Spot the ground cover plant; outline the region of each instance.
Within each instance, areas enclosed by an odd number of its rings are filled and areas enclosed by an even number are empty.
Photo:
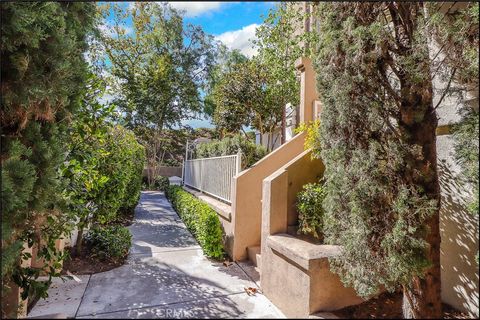
[[[132,243],[132,237],[129,230],[125,227],[117,225],[112,226],[96,226],[90,229],[85,237],[85,241],[90,250],[90,254],[95,257],[97,257],[102,260],[109,260],[115,262],[125,259],[128,253]]]

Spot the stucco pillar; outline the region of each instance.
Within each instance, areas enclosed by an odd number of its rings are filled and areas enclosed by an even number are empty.
[[[316,91],[316,77],[310,58],[302,57],[296,60],[295,65],[296,69],[300,71],[301,75],[300,94],[299,119],[299,123],[307,123],[314,120],[314,106],[315,100],[318,100],[318,95]]]
[[[267,239],[270,235],[287,232],[288,218],[288,207],[287,203],[288,195],[288,175],[287,171],[283,170],[275,173],[263,180],[262,187],[262,219],[261,242],[261,271],[260,273],[261,281],[274,273],[276,266],[272,264],[272,251],[267,244]]]

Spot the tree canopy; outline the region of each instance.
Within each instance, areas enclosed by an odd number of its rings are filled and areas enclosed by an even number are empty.
[[[298,14],[295,5],[282,2],[271,9],[261,25],[256,30],[256,39],[253,43],[259,51],[250,59],[240,57],[234,52],[230,53],[222,67],[218,68],[210,90],[209,100],[214,107],[213,118],[215,124],[227,132],[237,132],[245,126],[251,126],[262,134],[268,133],[268,144],[271,149],[274,143],[272,134],[277,127],[281,126],[284,115],[284,109],[287,102],[297,106],[299,102],[299,83],[295,67],[295,60],[307,53],[309,48],[304,44],[312,42],[312,34],[298,32],[303,22],[304,17]]]
[[[138,126],[154,128],[161,131],[165,127],[169,128],[175,125],[180,125],[181,120],[189,118],[195,113],[202,110],[202,102],[199,90],[203,87],[206,76],[210,71],[216,56],[216,45],[212,36],[205,34],[200,27],[183,23],[182,15],[167,4],[163,3],[139,2],[131,9],[124,9],[119,5],[107,6],[104,10],[104,16],[113,15],[113,26],[107,26],[103,38],[106,53],[111,63],[110,70],[113,90],[117,98],[115,102],[121,109],[129,126],[133,128]],[[132,18],[133,31],[129,32],[124,31],[127,18]]]

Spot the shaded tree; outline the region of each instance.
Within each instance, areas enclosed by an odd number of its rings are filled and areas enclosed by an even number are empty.
[[[227,49],[224,45],[220,45],[219,55],[216,63],[212,69],[207,79],[207,83],[206,90],[207,93],[204,99],[204,113],[212,118],[216,109],[216,105],[214,96],[213,92],[215,88],[224,77],[225,75],[230,73],[233,69],[236,64],[244,63],[248,61],[248,58],[244,55],[237,49],[231,50]]]
[[[230,132],[237,132],[243,129],[244,126],[250,126],[259,131],[262,135],[268,133],[267,149],[271,150],[273,146],[274,142],[272,138],[272,134],[281,119],[282,113],[282,106],[278,102],[275,92],[275,84],[271,83],[266,66],[253,60],[242,63],[236,64],[232,67],[231,72],[226,72],[215,88],[213,93],[216,105],[215,113],[213,119],[214,123],[220,128]]]
[[[282,111],[281,123],[283,128],[285,128],[285,112],[284,108],[288,102],[298,107],[300,94],[300,84],[295,67],[295,61],[300,57],[309,55],[309,46],[312,41],[312,32],[300,32],[297,30],[302,30],[305,16],[298,14],[298,7],[301,3],[278,2],[274,8],[270,9],[262,24],[256,30],[256,38],[253,42],[258,49],[258,51],[254,58],[260,64],[264,66],[272,92],[271,96],[275,99],[274,103],[278,104]],[[285,143],[285,132],[282,131],[281,142]]]
[[[141,137],[147,148],[148,165],[152,167],[157,166],[157,159],[160,155],[162,129],[181,125],[181,121],[192,117],[202,110],[203,102],[198,91],[205,85],[205,79],[210,70],[216,55],[216,46],[212,36],[205,34],[199,26],[183,23],[182,15],[165,3],[137,2],[132,10],[123,8],[119,5],[108,6],[103,10],[105,18],[109,16],[113,17],[113,25],[107,25],[103,38],[106,53],[111,63],[112,87],[116,97],[115,103],[121,109],[125,116],[126,125],[138,134],[148,133]],[[126,32],[126,19],[131,19],[133,29],[131,33]]]

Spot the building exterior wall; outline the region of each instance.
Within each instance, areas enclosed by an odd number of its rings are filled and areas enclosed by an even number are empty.
[[[453,95],[448,95],[441,101],[436,110],[438,119],[437,138],[437,162],[441,194],[440,226],[441,238],[441,265],[442,301],[477,318],[479,317],[479,267],[475,257],[479,249],[479,216],[467,211],[468,204],[472,202],[473,198],[472,186],[465,182],[462,177],[462,170],[455,158],[455,142],[451,132],[452,125],[461,122],[461,116],[459,112],[462,108],[469,107],[478,109],[479,104],[478,95],[478,87],[474,91],[465,91],[461,96]],[[434,95],[433,100],[433,106],[437,105],[448,83],[437,76],[433,82]],[[432,57],[436,57],[435,63],[440,63],[445,57],[442,53],[438,54],[441,47],[432,40],[430,44],[430,53]],[[451,86],[465,90],[465,86],[454,81]],[[460,8],[466,4],[456,4],[456,9]]]
[[[473,199],[472,186],[464,181],[461,174],[461,168],[455,159],[455,141],[451,133],[451,126],[462,120],[459,112],[462,107],[466,106],[478,109],[478,93],[475,97],[465,93],[464,98],[454,97],[447,97],[442,101],[437,109],[438,124],[437,137],[437,161],[441,192],[440,228],[441,236],[441,254],[442,300],[446,303],[467,313],[473,317],[479,317],[479,267],[476,261],[475,256],[479,249],[479,216],[468,211],[468,205]],[[445,83],[439,80],[434,80],[434,105],[437,104],[445,87]],[[433,46],[434,50],[438,50],[438,46]]]
[[[262,180],[304,151],[304,145],[305,133],[300,133],[291,140],[269,154],[258,162],[252,167],[242,172],[234,177],[233,187],[232,212],[232,222],[234,226],[234,236],[233,253],[232,258],[235,260],[242,260],[247,258],[247,247],[260,246],[261,234],[262,204]]]
[[[441,234],[441,265],[442,301],[458,309],[468,313],[472,317],[479,317],[479,268],[475,259],[479,246],[479,216],[469,212],[467,206],[472,197],[471,190],[460,177],[461,171],[452,154],[454,143],[451,135],[437,136],[437,148],[439,175],[441,190],[440,230]]]
[[[286,235],[289,226],[298,222],[298,217],[295,204],[298,193],[306,183],[316,182],[323,176],[324,168],[322,161],[311,157],[311,149],[301,153],[269,176],[263,180],[261,262],[261,281],[263,293],[289,317],[306,317],[318,311],[332,311],[363,302],[356,294],[353,288],[345,288],[337,274],[330,271],[328,258],[341,254],[341,247],[309,243],[296,236]]]
[[[286,128],[285,133],[286,137],[285,142],[287,142],[292,139],[295,135],[294,129],[296,128],[298,120],[297,119],[297,111],[298,107],[295,107],[289,103],[285,106],[286,122]],[[281,146],[281,126],[279,125],[276,129],[271,135],[270,140],[267,133],[262,135],[257,131],[255,134],[256,136],[256,141],[255,141],[257,145],[262,145],[268,149],[268,141],[272,141],[271,142],[271,150],[274,150]]]

